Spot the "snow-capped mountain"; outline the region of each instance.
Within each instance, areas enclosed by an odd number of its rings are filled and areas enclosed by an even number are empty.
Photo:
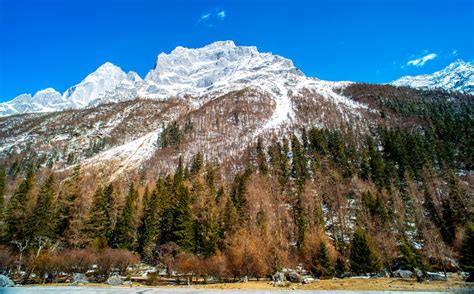
[[[80,110],[73,112],[57,112],[50,115],[34,114],[0,119],[3,140],[0,144],[0,160],[2,155],[22,153],[33,142],[43,158],[56,163],[56,167],[63,167],[82,159],[86,166],[99,164],[102,172],[114,170],[114,175],[124,170],[138,168],[160,150],[157,141],[166,125],[175,120],[182,124],[185,119],[194,123],[190,152],[184,159],[201,149],[206,149],[211,157],[221,162],[232,157],[240,157],[243,149],[254,143],[258,136],[276,134],[306,126],[316,126],[332,128],[349,127],[355,129],[367,129],[367,123],[363,121],[367,106],[341,95],[339,89],[351,84],[347,82],[329,82],[307,77],[293,65],[291,60],[269,53],[260,53],[255,47],[237,46],[231,41],[215,42],[199,49],[177,48],[168,54],[163,53],[158,56],[155,68],[150,71],[143,80],[134,72],[125,73],[114,65],[107,63],[85,78],[82,82],[66,91],[63,95],[56,94],[60,107],[50,107],[47,111],[75,108]],[[21,103],[30,103],[22,97],[18,97],[16,110],[5,114],[43,111],[41,107],[20,108]],[[168,154],[153,163],[169,165],[174,155]]]
[[[405,76],[390,83],[395,86],[404,86],[422,89],[438,89],[436,88],[452,91],[458,91],[471,94],[474,94],[474,64],[460,60],[457,60],[441,70],[430,74],[414,76]]]
[[[89,75],[78,84],[68,89],[62,94],[51,88],[44,89],[31,96],[31,94],[22,94],[9,101],[4,103],[0,103],[0,116],[5,116],[15,114],[60,111],[66,109],[76,109],[88,106],[91,102],[103,97],[107,91],[111,91],[123,81],[127,79],[127,74],[118,67],[108,62],[106,62]],[[132,81],[140,79],[136,73],[131,72],[129,77]]]
[[[63,99],[61,94],[52,88],[48,88],[37,92],[33,96],[30,94],[23,94],[16,97],[13,100],[0,104],[0,116],[4,116],[19,113],[42,112],[48,112],[67,108],[71,105]]]
[[[359,97],[357,84],[349,82],[331,82],[305,76],[289,59],[270,53],[261,53],[255,47],[237,46],[231,41],[222,41],[195,49],[178,47],[169,54],[162,53],[157,57],[156,65],[143,79],[135,72],[126,73],[111,63],[104,64],[78,84],[61,94],[51,89],[41,91],[33,95],[22,95],[9,102],[0,104],[0,114],[7,117],[0,118],[0,162],[30,157],[41,158],[47,165],[59,170],[66,170],[78,161],[108,181],[120,176],[126,171],[135,171],[145,168],[159,172],[171,168],[180,156],[186,161],[199,151],[206,150],[206,156],[213,161],[221,163],[237,162],[243,154],[244,150],[256,142],[257,137],[273,138],[313,127],[352,131],[365,135],[378,120],[394,118],[386,114],[384,118],[380,115],[376,105]],[[185,134],[179,148],[164,148],[158,143],[166,126],[173,122],[182,128],[190,123],[194,126]],[[385,92],[395,88],[386,85],[366,90]],[[16,113],[32,113],[27,115],[7,116]],[[458,65],[456,72],[463,68],[471,65]],[[78,109],[75,111],[59,111],[68,108]],[[58,111],[50,114],[34,113]]]

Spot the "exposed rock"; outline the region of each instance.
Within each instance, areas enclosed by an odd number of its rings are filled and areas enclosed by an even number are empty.
[[[302,280],[302,276],[297,273],[293,271],[286,273],[286,279],[291,282],[294,283],[301,283],[303,279]]]
[[[71,285],[78,285],[85,284],[89,283],[89,282],[85,274],[81,273],[74,273],[71,279]]]
[[[5,287],[12,287],[14,286],[14,282],[8,277],[4,275],[0,275],[0,288]]]
[[[412,278],[414,275],[415,274],[411,271],[407,270],[403,270],[399,269],[399,270],[393,272],[394,277],[407,279],[408,278]]]
[[[434,281],[446,281],[449,279],[444,274],[440,273],[431,272],[427,272],[426,274],[426,278],[429,280]]]
[[[106,282],[109,285],[114,286],[118,286],[122,285],[122,280],[119,276],[115,275],[114,275],[110,277],[109,277]]]

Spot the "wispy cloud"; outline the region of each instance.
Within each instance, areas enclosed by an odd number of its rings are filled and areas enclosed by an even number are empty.
[[[420,67],[425,65],[426,63],[427,62],[434,59],[438,57],[438,55],[434,53],[431,53],[424,56],[414,59],[410,60],[407,62],[407,66],[411,66]],[[426,51],[425,53],[427,53]]]
[[[458,55],[458,51],[456,50],[454,50],[451,52],[452,56],[457,56]]]
[[[221,19],[224,19],[226,16],[226,14],[225,10],[220,10],[222,11],[217,12],[217,17]]]
[[[196,21],[196,25],[201,23],[206,26],[211,27],[215,26],[215,22],[218,21],[223,21],[227,16],[227,14],[225,10],[219,8],[215,8],[211,10],[201,14],[197,22]]]
[[[211,15],[210,11],[209,13],[202,14],[200,18],[200,20],[204,20],[208,19]]]

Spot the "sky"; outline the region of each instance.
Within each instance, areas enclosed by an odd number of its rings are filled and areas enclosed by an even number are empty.
[[[126,71],[134,70],[143,77],[153,68],[158,54],[171,51],[177,46],[197,48],[218,40],[232,40],[238,45],[256,46],[260,52],[271,52],[288,58],[308,76],[329,80],[347,80],[374,83],[385,83],[404,75],[413,75],[432,72],[440,69],[457,59],[472,61],[474,57],[474,0],[425,1],[421,0],[328,0],[324,1],[296,0],[238,0],[228,1],[206,0],[171,0],[167,1],[117,0],[0,0],[0,102],[9,100],[22,93],[32,93],[50,87],[62,92],[80,81],[108,60]]]

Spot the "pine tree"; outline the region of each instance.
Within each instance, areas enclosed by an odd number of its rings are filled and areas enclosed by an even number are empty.
[[[292,153],[293,155],[291,167],[291,174],[293,178],[295,178],[298,187],[301,192],[303,186],[305,182],[309,176],[308,172],[307,165],[308,160],[307,159],[305,150],[296,136],[297,135],[293,135],[291,142]]]
[[[416,251],[407,241],[406,239],[402,239],[399,246],[400,256],[400,262],[404,269],[411,270],[418,268],[425,269],[425,263],[422,258]]]
[[[307,229],[308,224],[307,223],[307,218],[306,213],[304,209],[303,203],[302,196],[300,192],[299,191],[296,195],[296,202],[293,209],[294,210],[294,214],[295,222],[297,226],[297,247],[301,249],[303,245],[305,240]]]
[[[193,157],[192,161],[190,173],[193,176],[198,174],[201,170],[203,166],[203,160],[204,162],[203,156],[201,152],[199,152]]]
[[[198,177],[193,184],[193,193],[195,204],[195,219],[194,223],[195,239],[195,252],[200,253],[207,257],[208,257],[215,253],[218,247],[219,229],[217,215],[217,208],[214,194],[210,193],[212,191],[205,191],[204,186]]]
[[[323,278],[332,278],[334,275],[335,268],[334,267],[334,263],[330,257],[328,248],[325,242],[321,240],[318,248],[316,258],[317,256],[316,264],[317,262],[317,276]]]
[[[82,247],[87,241],[84,231],[87,223],[87,209],[83,191],[83,177],[80,164],[79,164],[74,167],[72,176],[67,181],[65,185],[64,192],[61,196],[60,203],[60,217],[61,221],[60,228],[61,235],[65,237],[65,241],[72,247]]]
[[[175,243],[179,245],[182,248],[187,251],[191,251],[195,248],[194,239],[194,231],[191,208],[191,199],[189,191],[181,181],[175,188],[175,193],[177,202],[177,206],[174,212],[174,230],[173,234]]]
[[[54,204],[54,201],[56,197],[54,176],[52,173],[43,184],[40,189],[32,215],[28,222],[28,235],[31,240],[39,239],[46,239],[50,241],[56,240],[57,226],[58,224],[54,216],[56,215],[56,208]]]
[[[5,170],[3,166],[1,166],[0,169],[0,223],[3,221],[5,205],[5,201],[6,185],[6,175]]]
[[[136,226],[135,221],[136,201],[138,198],[138,193],[135,188],[133,182],[130,186],[129,191],[126,197],[125,201],[125,205],[119,218],[116,227],[112,244],[113,247],[131,250],[133,250],[136,244]]]
[[[367,233],[361,228],[357,227],[354,232],[354,233],[351,245],[350,259],[351,269],[357,275],[376,272],[380,270],[382,265],[379,254],[375,250]]]
[[[257,139],[256,154],[256,161],[259,173],[263,175],[267,175],[268,173],[268,168],[267,161],[264,150],[262,141],[260,137]]]
[[[112,224],[112,206],[114,201],[113,196],[113,187],[111,183],[105,189],[98,187],[95,193],[93,201],[87,228],[90,240],[92,241],[95,247],[102,248],[108,245],[111,237],[111,233],[113,229]]]
[[[467,225],[465,231],[461,249],[460,252],[461,258],[460,260],[462,269],[469,272],[473,272],[474,270],[474,224],[470,223],[472,224]]]
[[[220,239],[223,240],[228,236],[232,235],[236,231],[237,227],[238,219],[237,210],[234,205],[234,203],[228,194],[225,193],[225,192],[222,186],[220,190],[222,194],[220,198],[224,203],[224,207],[223,211],[220,216]]]
[[[144,211],[141,225],[139,229],[139,251],[146,260],[152,258],[153,251],[155,244],[160,232],[160,219],[162,207],[161,206],[161,202],[165,191],[164,182],[160,177],[157,182],[156,187],[153,191],[150,198],[147,202],[147,204],[144,208]]]
[[[6,242],[17,240],[19,241],[27,239],[27,227],[26,227],[28,218],[27,207],[28,202],[32,199],[33,195],[35,177],[34,168],[30,167],[24,180],[20,184],[12,196],[7,206],[5,217],[5,238]]]

